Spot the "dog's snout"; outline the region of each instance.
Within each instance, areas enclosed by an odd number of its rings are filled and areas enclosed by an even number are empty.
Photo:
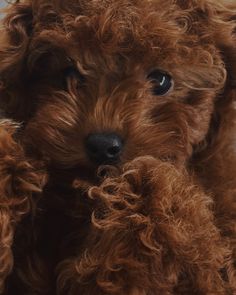
[[[103,164],[107,163],[110,164],[118,162],[122,151],[123,144],[121,138],[117,135],[113,133],[97,133],[93,134],[90,134],[86,139],[86,148],[89,158],[94,162],[98,164]]]

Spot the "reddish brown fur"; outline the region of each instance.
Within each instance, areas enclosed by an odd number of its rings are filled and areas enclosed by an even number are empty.
[[[210,0],[93,0],[52,0],[19,0],[8,8],[1,32],[0,59],[0,105],[4,114],[0,128],[0,250],[0,293],[8,295],[67,295],[107,295],[236,294],[236,184],[235,119],[236,59],[236,5],[227,6],[221,2]],[[89,133],[105,131],[119,133],[125,144],[120,163],[114,166],[96,166],[88,159],[83,141]],[[171,74],[175,83],[173,90],[165,96],[154,96],[151,90],[152,85],[146,78],[149,72],[156,67]],[[62,71],[72,62],[86,79],[81,83],[74,78],[65,78]]]

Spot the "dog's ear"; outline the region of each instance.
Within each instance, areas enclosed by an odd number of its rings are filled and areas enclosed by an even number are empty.
[[[236,89],[236,4],[229,6],[222,5],[220,1],[210,1],[206,4],[208,4],[208,19],[209,25],[212,29],[212,37],[215,43],[216,47],[220,52],[226,68],[227,72],[227,86],[232,89]],[[224,2],[227,3],[227,1]]]
[[[32,12],[31,1],[23,1],[25,2],[17,1],[5,10],[5,17],[2,21],[0,32],[0,108],[4,110],[12,108],[13,113],[19,102],[20,90],[24,76],[24,65],[32,30],[32,19],[33,21]]]
[[[212,116],[211,123],[208,134],[202,147],[214,147],[216,148],[226,143],[228,138],[232,135],[232,124],[235,120],[235,114],[234,103],[236,96],[236,4],[231,4],[227,1],[203,0],[176,0],[175,3],[181,8],[179,14],[176,19],[178,23],[186,33],[194,36],[198,36],[199,42],[215,49],[212,51],[221,56],[222,62],[222,68],[226,73],[225,87],[221,91],[217,91],[217,95],[214,102],[215,106]]]
[[[192,34],[197,34],[204,45],[206,43],[215,45],[220,52],[227,71],[229,85],[233,88],[236,88],[236,4],[229,4],[229,1],[201,0],[176,0],[177,5],[181,8],[180,13],[176,18],[179,24],[186,29],[187,33]]]
[[[1,79],[13,79],[18,76],[21,66],[24,62],[24,58],[27,51],[28,46],[32,28],[32,8],[30,2],[24,2],[16,1],[15,4],[9,6],[6,11],[6,15],[2,23],[0,42],[0,75]]]

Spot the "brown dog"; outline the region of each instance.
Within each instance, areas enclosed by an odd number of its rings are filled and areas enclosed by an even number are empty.
[[[1,32],[0,55],[0,104],[2,112],[0,135],[0,278],[1,294],[14,295],[107,295],[236,294],[236,163],[235,140],[236,38],[236,5],[228,7],[219,1],[207,0],[51,0],[18,0],[8,8]]]

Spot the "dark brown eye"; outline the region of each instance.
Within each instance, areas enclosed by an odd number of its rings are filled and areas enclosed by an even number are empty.
[[[173,84],[173,80],[171,76],[168,74],[159,70],[154,70],[148,74],[147,78],[152,84],[153,85],[152,90],[153,94],[159,96],[163,96],[169,92],[172,88]]]
[[[66,79],[74,79],[78,80],[79,83],[84,83],[85,79],[84,77],[75,66],[69,66],[64,69],[63,73]]]

